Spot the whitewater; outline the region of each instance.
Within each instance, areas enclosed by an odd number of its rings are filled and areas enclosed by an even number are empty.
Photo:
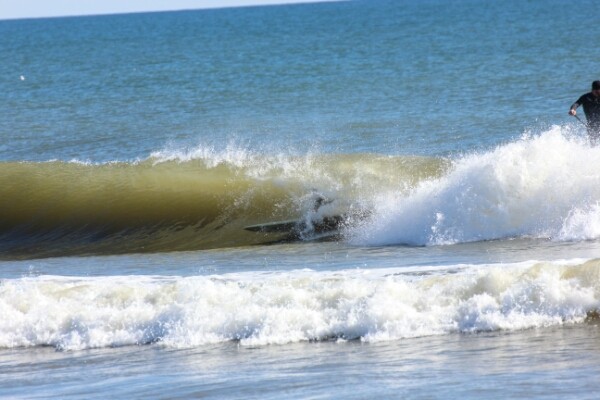
[[[98,278],[43,276],[3,280],[0,289],[0,312],[6,321],[0,329],[0,347],[51,346],[61,350],[72,350],[156,343],[162,346],[184,348],[233,341],[245,346],[280,344],[302,341],[355,340],[372,342],[448,334],[455,332],[471,333],[484,331],[515,330],[556,325],[580,323],[588,319],[597,319],[600,302],[600,267],[598,259],[582,263],[550,263],[532,262],[498,265],[462,265],[442,268],[422,267],[415,271],[409,268],[327,271],[302,270],[287,272],[244,273],[194,277],[152,276],[121,276]]]
[[[402,243],[416,245],[449,244],[471,241],[524,237],[545,238],[561,241],[572,241],[596,239],[600,233],[599,205],[600,193],[600,151],[577,137],[569,136],[569,129],[554,127],[541,135],[525,136],[520,140],[500,146],[487,152],[464,155],[454,162],[450,171],[440,178],[424,181],[406,195],[396,192],[381,193],[374,201],[377,216],[358,236],[357,243],[382,244],[397,244]]]

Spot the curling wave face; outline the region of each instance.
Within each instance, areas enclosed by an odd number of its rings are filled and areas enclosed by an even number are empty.
[[[302,341],[358,339],[369,342],[460,332],[513,330],[581,322],[598,317],[600,302],[600,263],[597,259],[585,262],[574,261],[559,263],[526,263],[476,266],[458,265],[444,269],[420,267],[416,275],[405,268],[374,270],[352,270],[332,272],[300,271],[189,277],[141,276],[85,278],[45,276],[3,280],[0,285],[0,313],[4,321],[0,328],[0,348],[31,346],[53,346],[58,349],[74,350],[87,348],[155,343],[170,347],[190,347],[238,340],[243,345],[279,344]]]
[[[219,152],[201,147],[188,151],[166,151],[154,153],[147,160],[131,163],[88,164],[76,162],[0,163],[0,256],[5,259],[80,254],[110,254],[204,249],[265,243],[277,240],[277,235],[244,231],[245,226],[273,221],[304,218],[314,211],[315,194],[336,200],[321,210],[323,215],[347,215],[348,210],[366,210],[361,219],[343,225],[342,237],[352,244],[374,246],[395,244],[436,245],[518,237],[539,238],[561,241],[595,240],[600,236],[600,148],[592,148],[582,140],[570,135],[569,128],[557,126],[537,136],[524,137],[491,150],[463,155],[452,159],[364,154],[291,156],[282,154],[269,156],[231,147]]]
[[[333,214],[342,213],[350,203],[370,200],[367,194],[384,189],[410,188],[419,181],[440,175],[448,163],[439,159],[416,157],[393,157],[364,154],[346,155],[266,156],[229,148],[220,152],[200,148],[189,152],[158,152],[142,162],[95,164],[76,162],[0,163],[0,255],[4,258],[21,258],[79,254],[110,254],[202,249],[254,244],[276,240],[277,236],[251,233],[243,230],[246,225],[276,220],[301,218],[313,208],[315,189],[320,194],[336,200],[326,211]]]

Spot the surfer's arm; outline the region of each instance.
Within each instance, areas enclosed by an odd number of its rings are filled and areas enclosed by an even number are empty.
[[[569,110],[569,114],[574,116],[575,115],[577,114],[576,110],[580,105],[580,103],[578,102],[576,102],[572,104]]]

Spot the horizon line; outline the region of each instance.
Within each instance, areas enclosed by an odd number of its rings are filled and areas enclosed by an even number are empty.
[[[322,3],[343,2],[348,2],[352,0],[293,0],[289,1],[281,0],[281,2],[248,4],[230,5],[211,5],[195,8],[155,9],[135,11],[111,12],[99,12],[66,14],[56,15],[20,17],[21,16],[7,17],[0,17],[0,22],[5,21],[30,20],[46,19],[69,18],[105,16],[157,13],[180,12],[227,9],[263,7],[278,7],[288,5],[301,5]]]

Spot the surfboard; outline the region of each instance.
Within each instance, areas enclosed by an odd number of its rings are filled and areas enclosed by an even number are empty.
[[[254,225],[244,227],[245,230],[253,232],[274,233],[287,233],[295,229],[301,222],[297,220],[288,220],[286,221],[280,221]]]
[[[243,228],[248,231],[263,233],[277,233],[291,235],[298,237],[322,236],[326,234],[325,236],[331,236],[338,233],[341,226],[345,219],[345,215],[326,216],[310,222],[310,226],[305,220],[292,220],[278,221],[261,224],[251,225]]]

